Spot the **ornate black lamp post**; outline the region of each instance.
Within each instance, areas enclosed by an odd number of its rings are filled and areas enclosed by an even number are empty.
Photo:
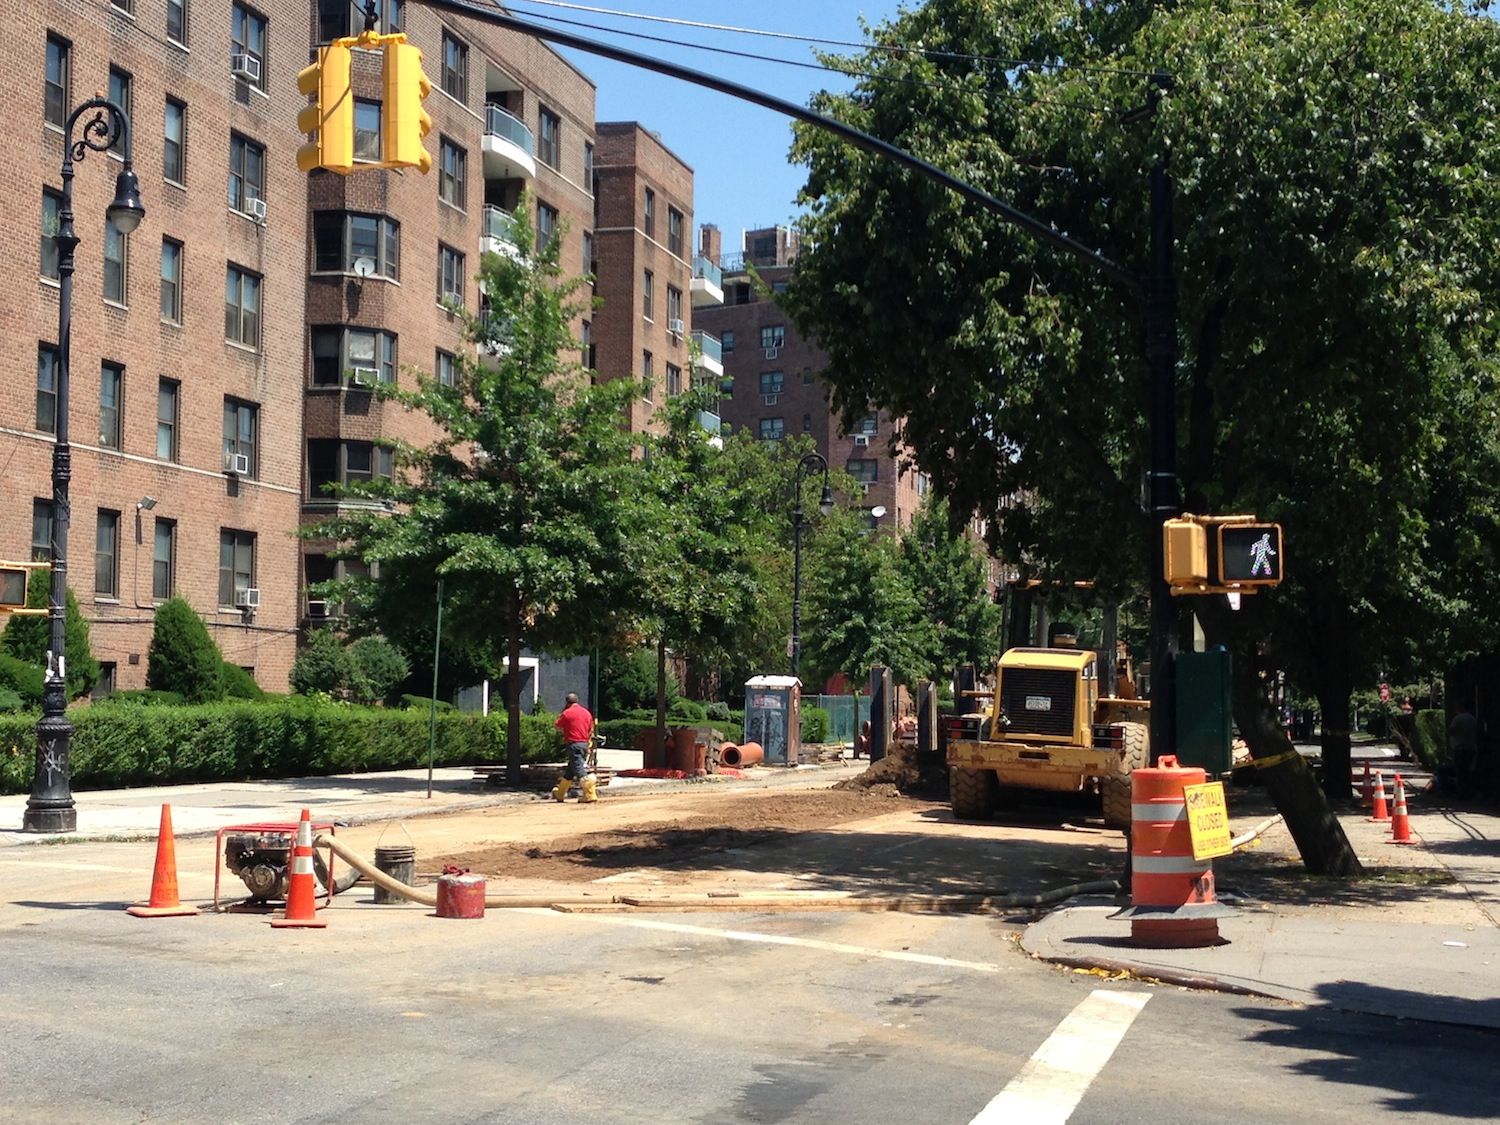
[[[802,487],[806,474],[821,468],[823,487],[819,507],[821,513],[826,516],[832,511],[834,504],[829,481],[829,468],[826,459],[818,452],[810,452],[798,462],[795,477],[795,505],[793,513],[794,531],[794,577],[792,611],[791,660],[793,676],[799,676],[801,648],[801,621],[800,598],[802,533],[805,522],[802,498]]]
[[[66,716],[65,618],[71,458],[69,439],[69,398],[72,284],[78,240],[73,227],[72,188],[75,161],[82,161],[90,150],[101,152],[120,144],[124,162],[117,177],[115,198],[106,210],[107,219],[125,236],[136,229],[145,213],[133,167],[130,125],[124,110],[105,98],[92,98],[75,108],[66,121],[59,230],[54,238],[58,251],[60,287],[55,440],[52,473],[52,522],[49,648],[43,698],[43,713],[37,728],[37,745],[33,788],[24,812],[22,831],[51,833],[76,831],[77,816],[70,790],[69,752],[73,728]],[[94,114],[83,125],[80,140],[73,140],[74,125],[88,113]]]

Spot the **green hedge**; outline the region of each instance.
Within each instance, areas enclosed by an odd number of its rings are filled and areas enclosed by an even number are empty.
[[[1413,751],[1422,765],[1430,769],[1435,769],[1445,761],[1447,744],[1446,716],[1444,711],[1439,709],[1424,709],[1416,712],[1412,742]]]
[[[412,768],[427,764],[428,716],[424,713],[328,704],[300,698],[260,703],[228,702],[188,706],[125,706],[80,708],[69,712],[75,728],[71,757],[73,786],[83,789],[268,777],[291,777]],[[436,764],[461,765],[504,762],[506,742],[506,717],[450,712],[437,714]],[[36,715],[0,715],[0,793],[29,790],[34,766]],[[561,740],[550,722],[522,718],[522,747],[525,760],[561,760]]]
[[[831,716],[828,710],[814,706],[803,705],[801,709],[801,740],[803,744],[822,744],[828,741],[831,724]]]

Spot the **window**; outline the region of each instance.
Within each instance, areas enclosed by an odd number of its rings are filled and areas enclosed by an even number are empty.
[[[251,200],[265,197],[265,150],[263,146],[238,134],[231,133],[231,138],[228,189],[228,204],[234,210],[245,213]]]
[[[594,240],[592,231],[583,231],[582,236],[583,260],[583,272],[588,275],[594,275],[596,272],[594,260]]]
[[[54,35],[48,35],[47,40],[44,89],[44,118],[46,123],[61,129],[65,127],[68,110],[71,62],[71,47],[69,42]]]
[[[104,300],[121,305],[127,304],[128,256],[128,236],[121,232],[114,223],[106,220],[104,246]]]
[[[643,393],[643,400],[649,403],[652,399],[654,384],[654,357],[650,351],[642,351],[641,372],[644,386]]]
[[[175,566],[176,522],[158,517],[154,522],[153,549],[152,598],[159,600],[172,598],[175,588]]]
[[[59,375],[60,353],[53,345],[42,344],[38,346],[37,365],[36,419],[36,430],[47,433],[56,433],[57,392]]]
[[[254,61],[251,70],[254,76],[240,79],[263,91],[266,87],[266,38],[267,22],[265,18],[240,4],[234,4],[231,31],[231,54],[235,56],[245,55]]]
[[[784,388],[784,373],[780,371],[760,373],[759,379],[760,393],[764,395],[771,394],[781,394]]]
[[[864,483],[872,483],[878,481],[878,461],[874,459],[855,458],[849,460],[846,465],[847,472],[857,481]]]
[[[804,386],[812,385],[813,380],[813,375],[810,369],[804,369],[801,373],[801,381]]]
[[[53,554],[53,537],[54,531],[53,506],[51,500],[33,499],[32,561],[50,561]]]
[[[163,238],[161,254],[161,287],[160,302],[162,320],[179,325],[182,319],[182,263],[183,245],[169,238]]]
[[[101,448],[118,450],[121,446],[121,413],[124,369],[120,365],[107,362],[101,363],[99,430],[98,443]]]
[[[186,104],[168,97],[165,102],[163,173],[165,179],[180,184],[186,184],[185,159],[186,121]]]
[[[462,103],[467,102],[467,66],[468,50],[466,45],[457,39],[445,33],[443,37],[443,54],[441,72],[441,86],[445,93]]]
[[[375,479],[390,479],[393,471],[393,452],[391,448],[361,441],[341,441],[334,439],[310,439],[308,443],[308,485],[310,499],[327,499],[337,494],[338,488]]]
[[[89,690],[90,700],[100,700],[112,694],[116,690],[117,662],[99,662],[100,675]]]
[[[537,208],[537,235],[538,251],[549,245],[556,235],[559,221],[559,214],[556,209],[544,203],[539,202]]]
[[[338,211],[324,211],[313,214],[314,270],[318,272],[360,272],[358,265],[360,259],[368,259],[370,274],[395,280],[399,278],[400,225],[393,220],[377,215],[349,213]]]
[[[682,290],[670,285],[667,288],[667,314],[669,321],[682,321]]]
[[[777,242],[775,233],[758,235],[752,240],[751,249],[751,257],[755,263],[762,265],[775,263],[777,252]]]
[[[863,417],[856,426],[855,433],[868,436],[873,436],[878,434],[878,417],[872,413]]]
[[[338,386],[350,383],[369,385],[378,382],[392,384],[396,382],[396,336],[386,331],[330,326],[314,328],[312,332],[312,382],[314,386]]]
[[[669,362],[665,367],[666,379],[666,388],[668,396],[675,396],[682,393],[682,368]]]
[[[560,167],[560,136],[561,122],[559,116],[542,106],[539,111],[539,130],[537,156],[543,163],[555,169]]]
[[[656,197],[653,189],[648,187],[644,189],[643,215],[642,226],[644,234],[648,237],[654,237],[655,201]]]
[[[752,303],[755,297],[752,287],[746,283],[735,283],[728,287],[728,304],[741,305]]]
[[[466,150],[444,137],[440,140],[439,175],[438,179],[440,199],[461,210],[466,207]]]
[[[60,227],[60,215],[62,200],[60,193],[44,188],[43,192],[40,240],[40,276],[54,280],[60,280],[60,253],[55,237]]]
[[[581,346],[581,361],[583,365],[590,373],[591,383],[597,383],[595,368],[595,354],[591,336],[591,322],[586,320],[581,322],[580,342]]]
[[[178,460],[178,428],[180,384],[173,380],[163,378],[159,382],[157,412],[156,455],[159,460],[174,462]]]
[[[364,30],[365,6],[362,0],[319,0],[319,42],[326,42],[335,38],[358,35]],[[398,32],[402,29],[403,9],[403,0],[376,0],[377,31],[388,33]]]
[[[233,607],[239,593],[254,586],[254,570],[256,539],[255,533],[221,528],[218,600],[222,607]]]
[[[802,431],[805,433],[810,433],[812,429],[812,418],[810,413],[804,413],[802,420]]]
[[[645,270],[643,276],[643,315],[648,320],[653,319],[654,290],[654,273],[650,270]]]
[[[98,509],[96,521],[95,579],[95,594],[112,598],[118,596],[118,542],[120,517],[118,512]]]
[[[127,121],[133,116],[131,100],[133,82],[130,73],[111,66],[109,73],[109,100],[113,102],[123,111]],[[123,156],[123,132],[107,150],[113,154]]]
[[[225,468],[229,468],[235,455],[244,455],[248,462],[248,473],[242,474],[254,478],[257,474],[257,450],[258,406],[239,400],[226,397],[224,403],[223,448]]]
[[[444,244],[439,243],[438,296],[439,301],[445,303],[462,304],[464,297],[464,254]]]
[[[785,294],[788,290],[788,282],[784,279],[772,281],[772,292],[775,294]]]
[[[682,212],[673,207],[668,206],[668,248],[671,253],[679,257],[683,256],[683,230],[684,218]]]
[[[109,0],[112,6],[127,14],[134,15],[134,0]]]
[[[258,350],[260,342],[260,311],[261,277],[230,263],[226,271],[226,318],[225,323],[226,339],[232,343]]]
[[[595,188],[593,183],[594,147],[591,142],[585,141],[583,157],[583,175],[582,182],[584,189],[591,194],[595,194]]]
[[[782,440],[785,433],[784,419],[780,417],[762,418],[759,422],[759,439],[766,441]]]
[[[721,350],[722,354],[728,354],[733,353],[735,346],[735,332],[731,329],[725,329],[721,335]]]
[[[167,0],[166,31],[168,38],[174,42],[185,46],[188,42],[188,27],[187,6],[188,0]]]
[[[771,325],[761,327],[761,345],[762,349],[779,348],[784,345],[785,337],[785,327],[781,325]]]
[[[435,372],[438,383],[442,386],[455,386],[457,382],[457,361],[456,356],[439,348],[436,352],[435,363]]]
[[[379,162],[382,157],[382,144],[381,121],[382,106],[380,102],[355,98],[354,106],[354,131],[353,158],[355,162]]]

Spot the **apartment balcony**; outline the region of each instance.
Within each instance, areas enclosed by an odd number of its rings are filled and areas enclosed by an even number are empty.
[[[520,251],[514,240],[512,214],[500,207],[488,205],[483,208],[483,225],[481,243],[481,252],[486,253],[497,253],[516,259],[520,259]]]
[[[724,373],[722,358],[722,349],[720,340],[700,330],[694,330],[690,337],[700,351],[695,364],[697,370],[707,372],[715,376],[722,377]]]
[[[706,258],[699,256],[694,259],[693,274],[691,281],[691,303],[694,308],[722,305],[723,301],[722,273],[718,266]]]
[[[536,173],[535,146],[532,131],[522,122],[499,106],[491,104],[486,106],[486,126],[482,144],[484,176],[489,179],[515,179],[534,180]]]
[[[698,412],[697,419],[699,425],[709,436],[709,442],[717,448],[723,449],[723,424],[720,415],[711,411],[703,410]]]

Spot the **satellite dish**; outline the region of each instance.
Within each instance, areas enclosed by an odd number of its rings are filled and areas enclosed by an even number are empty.
[[[877,505],[870,510],[870,515],[875,518],[878,519],[886,515],[886,507]]]
[[[373,258],[366,256],[362,256],[355,259],[353,266],[354,273],[361,278],[372,276],[376,271],[376,263]]]

